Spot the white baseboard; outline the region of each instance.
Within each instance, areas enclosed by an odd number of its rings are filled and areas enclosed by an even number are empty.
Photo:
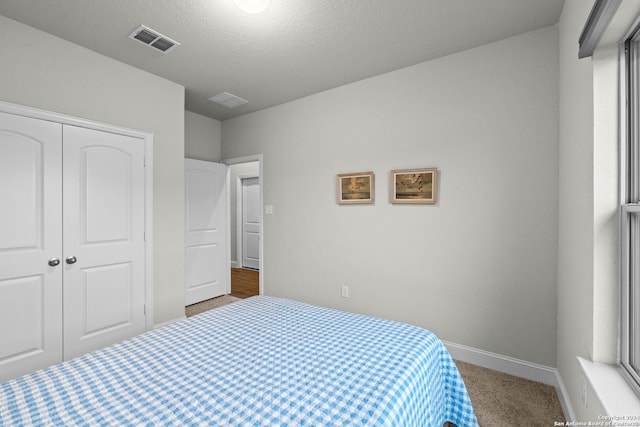
[[[557,371],[556,373],[558,384],[556,390],[558,395],[563,412],[567,421],[576,421],[576,416],[570,401],[568,392],[561,377]]]
[[[444,341],[445,345],[454,359],[456,359],[476,365],[523,378],[553,386],[558,386],[556,374],[557,370],[553,368],[514,358],[462,345]]]
[[[561,406],[567,420],[572,421],[576,418],[569,399],[567,391],[557,369],[542,365],[474,348],[459,344],[443,341],[449,352],[454,359],[469,363],[486,368],[538,382],[552,386],[556,389]]]
[[[158,324],[154,324],[154,330],[178,321],[186,319],[186,317],[184,314],[183,316],[167,321]]]
[[[234,261],[232,260],[230,264],[231,264],[231,268],[241,268],[241,267],[239,263],[240,262]]]

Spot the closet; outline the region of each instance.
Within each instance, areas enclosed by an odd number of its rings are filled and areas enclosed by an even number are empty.
[[[145,240],[147,192],[145,165],[146,140],[134,136],[0,111],[0,382],[61,361],[66,360],[144,332],[148,325],[144,305],[148,299],[147,256],[151,254]]]

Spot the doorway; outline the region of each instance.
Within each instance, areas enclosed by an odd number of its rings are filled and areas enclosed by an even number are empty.
[[[238,195],[242,199],[237,203],[242,212],[237,214],[240,221],[240,225],[237,231],[240,236],[237,237],[241,247],[238,250],[238,255],[241,261],[241,267],[255,270],[259,270],[260,250],[260,215],[261,211],[259,193],[259,177],[241,178],[241,190]]]
[[[263,294],[264,289],[263,240],[263,202],[262,155],[255,155],[223,160],[223,163],[229,166],[229,205],[230,213],[229,218],[231,271],[232,279],[232,295],[234,282],[239,283],[233,279],[242,276],[251,276],[258,282],[255,288],[258,294]]]

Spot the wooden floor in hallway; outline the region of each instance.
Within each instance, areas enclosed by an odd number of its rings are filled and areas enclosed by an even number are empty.
[[[252,296],[259,295],[259,271],[245,268],[231,268],[231,295],[240,298],[247,298]]]

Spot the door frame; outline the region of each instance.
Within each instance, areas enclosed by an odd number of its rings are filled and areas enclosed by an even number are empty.
[[[259,248],[260,252],[259,267],[259,295],[263,295],[265,287],[264,274],[264,210],[264,199],[263,194],[264,184],[263,161],[263,154],[251,155],[231,158],[223,160],[220,162],[229,166],[239,164],[253,162],[258,162],[259,193],[260,217],[260,239]],[[238,252],[239,246],[236,247],[236,252]],[[239,180],[240,186],[241,188],[241,180]],[[230,228],[230,218],[229,220],[229,230]],[[256,177],[254,174],[252,177]],[[227,194],[230,194],[228,190]]]
[[[244,175],[238,175],[236,182],[236,237],[237,240],[236,245],[236,259],[241,269],[243,266],[244,253],[243,232],[244,227],[240,227],[239,224],[243,224],[244,201],[243,182],[244,179],[260,178],[259,175],[253,174],[248,174]]]
[[[147,331],[154,329],[153,293],[153,134],[136,130],[75,117],[63,114],[0,101],[0,112],[12,114],[37,119],[46,120],[63,124],[138,138],[144,140],[145,148],[145,226],[144,232],[145,240],[145,327]]]

